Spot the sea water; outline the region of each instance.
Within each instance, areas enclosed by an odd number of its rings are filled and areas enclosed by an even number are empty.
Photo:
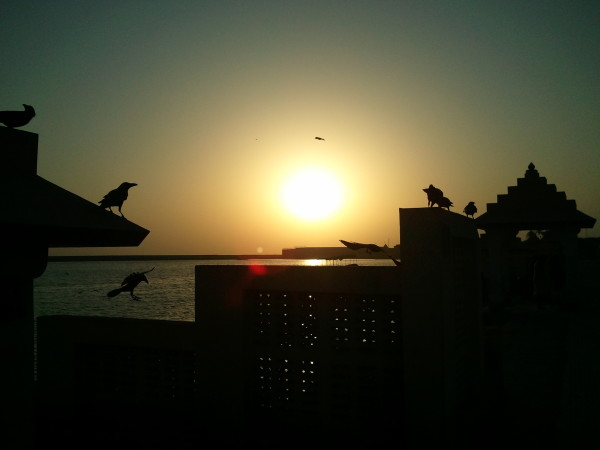
[[[275,265],[327,265],[336,264],[343,265],[351,263],[362,265],[395,265],[392,261],[384,259],[375,259],[345,260],[334,262],[326,260],[279,259],[239,260],[150,260],[128,261],[59,261],[49,262],[45,271],[40,277],[34,280],[34,317],[49,315],[69,315],[115,317],[180,321],[195,321],[195,265],[248,265],[252,264]],[[139,301],[133,300],[127,291],[111,298],[106,295],[109,291],[119,287],[126,276],[133,272],[143,272],[153,269],[146,274],[149,283],[140,283],[134,290],[135,295],[141,297]]]

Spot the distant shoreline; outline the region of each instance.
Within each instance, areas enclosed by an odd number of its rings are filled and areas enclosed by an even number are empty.
[[[88,261],[136,261],[159,260],[238,260],[261,259],[283,259],[282,255],[99,255],[83,256],[80,255],[76,256],[48,256],[48,262]]]

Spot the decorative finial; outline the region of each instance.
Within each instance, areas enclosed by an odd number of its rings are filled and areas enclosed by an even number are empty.
[[[535,165],[531,162],[528,166],[528,170],[526,171],[525,176],[527,178],[537,178],[539,177],[539,173],[538,172],[535,168]]]

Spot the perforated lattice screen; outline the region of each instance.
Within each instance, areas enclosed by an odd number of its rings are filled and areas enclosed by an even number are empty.
[[[247,291],[244,302],[244,354],[246,370],[246,394],[245,403],[248,416],[265,418],[287,424],[302,424],[304,428],[345,427],[372,422],[380,423],[398,421],[401,414],[401,394],[402,386],[400,297],[303,292]]]

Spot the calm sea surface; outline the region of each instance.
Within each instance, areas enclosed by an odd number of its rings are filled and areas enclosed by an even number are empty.
[[[34,312],[36,317],[57,314],[170,320],[177,321],[195,321],[194,300],[194,268],[198,265],[245,265],[252,264],[275,265],[343,265],[352,263],[369,266],[394,265],[392,261],[381,259],[342,260],[334,263],[324,260],[270,259],[262,260],[167,260],[145,261],[87,261],[49,262],[44,275],[34,280]],[[135,289],[135,294],[140,297],[140,301],[132,300],[129,293],[122,293],[112,298],[107,297],[107,292],[119,287],[124,278],[131,273],[146,271],[154,267],[153,271],[146,275],[150,284],[142,283]]]

